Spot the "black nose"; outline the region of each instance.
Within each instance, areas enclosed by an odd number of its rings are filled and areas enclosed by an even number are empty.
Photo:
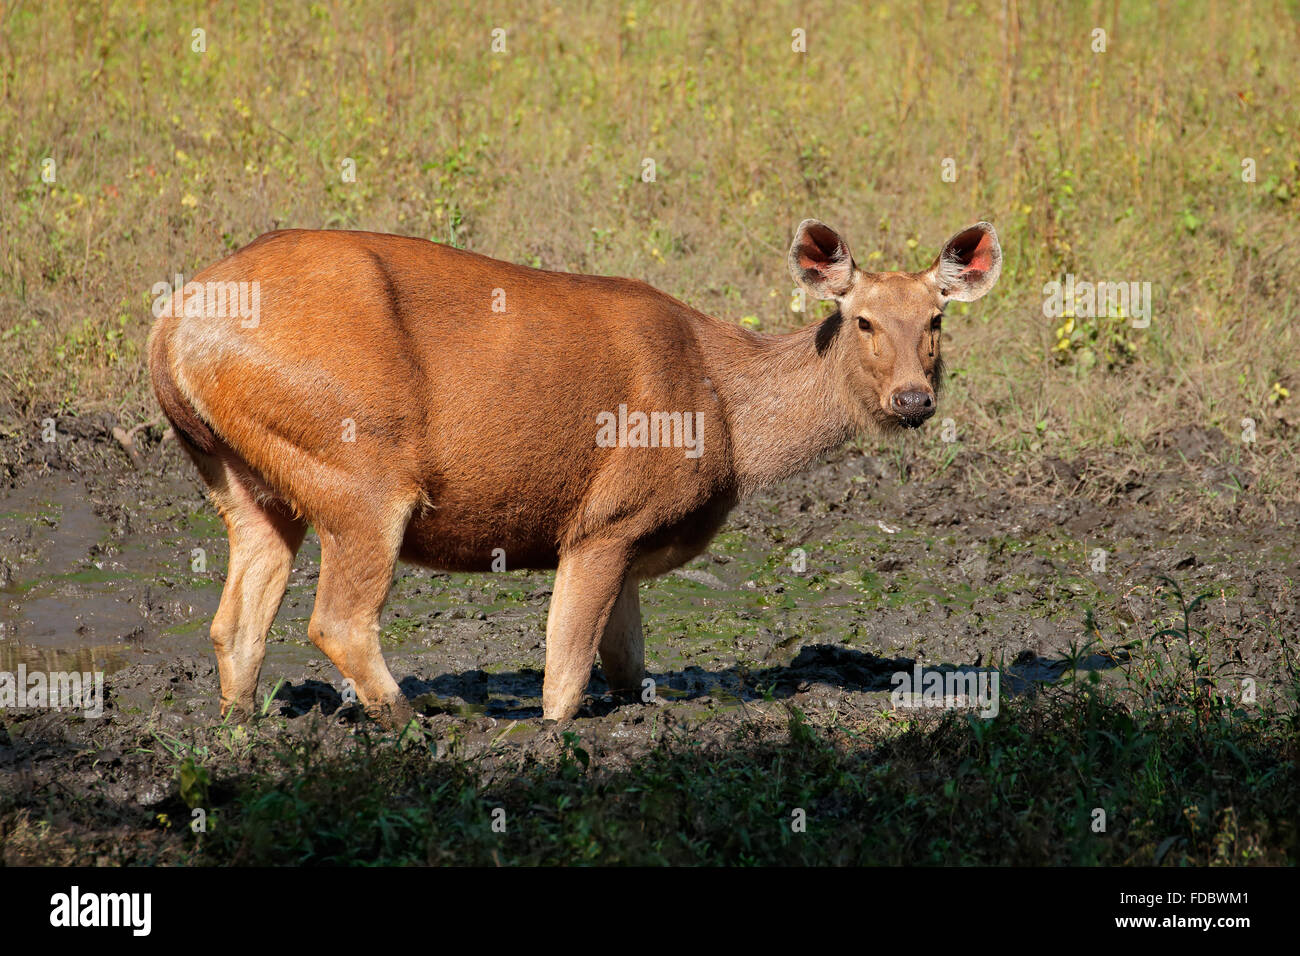
[[[896,392],[892,395],[890,401],[893,411],[902,418],[910,425],[918,425],[930,417],[935,412],[935,405],[933,395],[929,391],[918,389],[908,389]]]

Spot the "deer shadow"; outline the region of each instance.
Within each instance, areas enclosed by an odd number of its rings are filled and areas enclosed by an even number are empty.
[[[938,675],[941,682],[950,675],[963,678],[998,672],[1000,691],[1013,694],[1033,693],[1040,684],[1056,682],[1072,666],[1070,660],[1042,658],[1027,652],[1002,669],[978,665],[918,665],[914,659],[882,657],[842,646],[819,644],[804,646],[789,664],[761,667],[737,665],[712,671],[693,665],[674,671],[647,672],[655,684],[655,696],[670,702],[712,699],[729,703],[790,698],[817,685],[854,692],[887,692]],[[429,715],[441,713],[515,720],[541,718],[542,670],[529,668],[495,672],[474,669],[427,678],[411,675],[399,681],[400,690],[419,712]],[[342,709],[359,717],[359,711],[332,685],[315,679],[281,687],[276,696],[283,716],[298,717],[318,708],[326,716]],[[612,695],[598,668],[593,668],[588,695],[579,716],[602,716],[628,704],[629,697]],[[1098,654],[1072,661],[1078,671],[1106,670],[1119,665],[1117,660]]]

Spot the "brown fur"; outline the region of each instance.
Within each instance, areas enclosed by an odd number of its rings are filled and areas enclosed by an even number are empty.
[[[261,291],[260,321],[249,329],[233,318],[163,317],[154,325],[149,348],[152,379],[160,404],[198,466],[231,533],[230,572],[212,631],[221,672],[223,712],[250,713],[268,628],[308,521],[319,530],[323,561],[309,634],[351,682],[368,710],[393,722],[407,709],[378,649],[379,617],[398,558],[449,570],[486,571],[501,548],[510,567],[559,568],[548,622],[544,709],[547,717],[565,719],[576,713],[597,651],[614,686],[635,691],[644,671],[636,582],[679,566],[702,552],[740,498],[803,467],[862,428],[899,428],[891,398],[905,389],[937,391],[942,360],[931,320],[964,279],[948,248],[925,274],[862,274],[833,230],[809,220],[802,225],[790,257],[797,277],[815,295],[840,304],[832,318],[789,335],[762,335],[713,319],[638,281],[540,271],[416,239],[362,232],[288,231],[266,235],[195,277],[194,282],[256,281]],[[699,413],[703,454],[691,458],[679,447],[597,447],[597,414],[628,410]],[[995,281],[1000,255],[971,232],[992,229],[984,224],[958,234],[982,293]],[[504,290],[506,312],[493,312],[494,290]],[[343,441],[347,419],[355,423],[355,442]]]

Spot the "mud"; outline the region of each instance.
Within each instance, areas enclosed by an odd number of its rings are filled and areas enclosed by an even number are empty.
[[[913,669],[1001,670],[1004,693],[1031,693],[1036,685],[1088,670],[1117,681],[1132,648],[1157,646],[1174,655],[1177,642],[1151,635],[1180,619],[1159,579],[1167,575],[1188,595],[1210,594],[1193,622],[1225,693],[1254,677],[1261,703],[1280,693],[1300,626],[1296,503],[1251,507],[1252,475],[1229,455],[1222,434],[1191,429],[1151,448],[1152,469],[1050,459],[1025,471],[964,448],[945,469],[924,466],[903,447],[849,447],[740,507],[706,554],[686,568],[641,587],[649,670],[659,689],[653,705],[612,700],[594,671],[589,703],[573,726],[594,758],[610,767],[634,759],[671,725],[718,737],[742,720],[774,722],[790,702],[814,717],[890,712],[891,674]],[[56,443],[13,437],[0,444],[0,670],[104,671],[107,697],[102,718],[51,710],[0,711],[0,791],[21,806],[51,791],[120,806],[124,821],[175,800],[177,749],[203,747],[210,764],[247,766],[259,759],[244,730],[219,725],[218,682],[206,630],[220,595],[226,559],[225,535],[187,460],[155,427],[138,435],[139,469],[111,436],[115,421],[106,416],[59,419]],[[552,578],[546,573],[446,574],[402,566],[385,612],[382,637],[388,663],[432,739],[466,751],[554,750],[559,729],[540,719],[545,614]],[[306,638],[320,549],[309,534],[270,636],[260,692],[266,699],[258,735],[310,738],[323,748],[348,747],[363,718],[341,698],[339,674]]]

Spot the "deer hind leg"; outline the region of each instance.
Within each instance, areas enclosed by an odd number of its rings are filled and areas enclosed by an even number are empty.
[[[603,632],[599,645],[599,652],[602,669],[612,693],[634,694],[640,691],[644,673],[644,637],[642,629],[637,580],[630,575],[624,581]]]
[[[566,720],[577,714],[597,652],[627,576],[628,565],[626,548],[620,545],[605,544],[583,546],[561,556],[547,622],[545,670],[543,688],[543,710],[545,719]]]
[[[256,711],[256,690],[265,654],[267,632],[273,622],[284,595],[293,561],[305,535],[306,523],[290,514],[286,506],[255,493],[255,480],[240,464],[229,458],[211,458],[203,463],[202,471],[227,528],[230,550],[226,582],[210,633],[216,655],[221,688],[221,715],[238,721],[250,718]]]
[[[311,640],[324,652],[353,687],[367,714],[391,728],[402,726],[414,715],[383,660],[379,642],[380,614],[392,583],[405,517],[399,515],[394,533],[384,533],[385,522],[379,520],[365,526],[369,529],[338,532],[318,528],[322,545],[321,566],[315,605],[308,630]]]

